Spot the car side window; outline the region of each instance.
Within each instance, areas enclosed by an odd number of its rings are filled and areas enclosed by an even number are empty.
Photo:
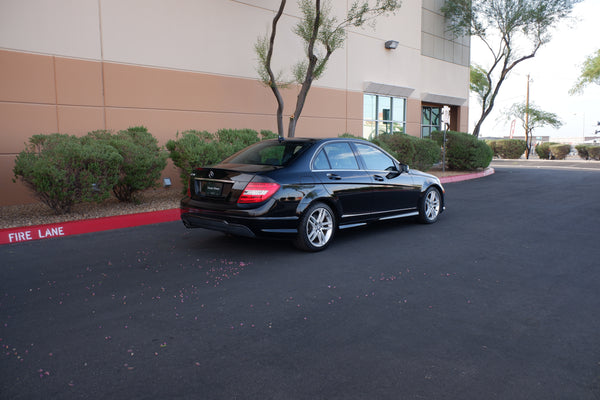
[[[387,155],[378,149],[374,147],[368,145],[356,143],[357,148],[359,153],[366,165],[367,170],[383,171],[395,169],[395,165],[392,159]]]
[[[325,154],[329,162],[331,169],[344,170],[359,170],[358,163],[352,150],[349,143],[345,142],[336,142],[334,143],[329,143],[324,146],[322,150]]]
[[[328,160],[324,150],[322,149],[321,149],[318,154],[315,158],[313,164],[313,168],[316,170],[327,170],[331,169],[331,167]]]

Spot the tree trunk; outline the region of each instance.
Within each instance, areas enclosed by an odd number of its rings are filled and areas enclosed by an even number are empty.
[[[473,130],[473,133],[472,133],[475,137],[479,137],[480,129],[483,121],[481,118],[476,124]]]
[[[295,129],[300,115],[303,109],[307,95],[311,87],[314,76],[314,71],[318,61],[317,57],[314,53],[314,46],[318,36],[321,14],[321,4],[320,0],[316,0],[315,5],[315,18],[313,26],[313,31],[308,46],[307,53],[309,61],[304,82],[302,83],[300,91],[297,98],[296,107],[293,115],[291,116],[288,131],[288,137],[295,137]]]
[[[276,98],[278,106],[277,111],[277,120],[278,134],[281,138],[284,136],[283,119],[283,113],[284,103],[281,94],[277,85],[276,79],[271,67],[271,63],[278,22],[283,13],[287,0],[282,0],[279,9],[272,22],[272,30],[269,43],[269,46],[266,63],[266,68],[270,78],[270,87]]]

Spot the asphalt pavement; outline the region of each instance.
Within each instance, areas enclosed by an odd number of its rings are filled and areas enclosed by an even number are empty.
[[[447,209],[436,225],[421,225],[407,219],[341,232],[327,251],[313,254],[299,252],[286,242],[231,238],[215,232],[185,229],[180,221],[0,246],[0,399],[558,399],[600,399],[600,271],[598,260],[600,170],[525,167],[494,162],[495,174],[479,179],[446,185]]]
[[[537,157],[530,159],[524,159],[522,158],[517,160],[503,159],[494,159],[490,166],[494,168],[499,167],[525,168],[540,169],[563,170],[583,170],[600,171],[600,162],[595,160],[584,160],[578,157],[572,157],[565,160],[542,160]]]

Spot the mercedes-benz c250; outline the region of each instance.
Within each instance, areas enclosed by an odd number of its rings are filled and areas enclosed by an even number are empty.
[[[259,142],[240,151],[216,165],[196,168],[190,176],[188,194],[181,202],[181,219],[187,228],[202,228],[248,237],[290,238],[298,248],[307,251],[320,251],[328,246],[339,229],[361,226],[371,222],[404,217],[414,217],[422,223],[430,224],[436,222],[444,209],[444,188],[437,177],[410,168],[399,162],[379,147],[367,141],[347,138],[317,139],[281,138]]]

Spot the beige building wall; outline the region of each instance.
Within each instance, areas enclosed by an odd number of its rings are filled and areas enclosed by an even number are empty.
[[[163,145],[179,131],[190,129],[214,131],[221,128],[244,128],[276,130],[276,102],[271,92],[257,81],[256,60],[253,47],[257,37],[267,32],[280,0],[77,0],[22,0],[0,2],[0,172],[0,206],[35,201],[23,184],[11,182],[14,159],[31,135],[56,132],[81,135],[96,129],[125,129],[130,126],[145,125]],[[297,136],[326,137],[348,132],[357,135],[362,133],[363,96],[366,83],[377,82],[392,87],[412,89],[407,102],[407,133],[420,136],[420,107],[424,98],[433,94],[451,99],[468,98],[468,68],[421,55],[421,1],[405,2],[397,15],[379,19],[376,27],[349,30],[345,47],[334,54],[324,77],[313,84],[297,128]],[[291,0],[279,25],[275,57],[275,70],[283,69],[302,57],[302,47],[290,28],[300,18],[296,4]],[[284,90],[287,118],[295,104],[297,87]],[[347,2],[335,1],[333,11],[341,17],[346,13]],[[382,44],[389,39],[400,41],[397,50],[386,50]],[[463,104],[459,113],[466,129],[468,105]],[[175,178],[179,174],[170,164],[162,175]]]

